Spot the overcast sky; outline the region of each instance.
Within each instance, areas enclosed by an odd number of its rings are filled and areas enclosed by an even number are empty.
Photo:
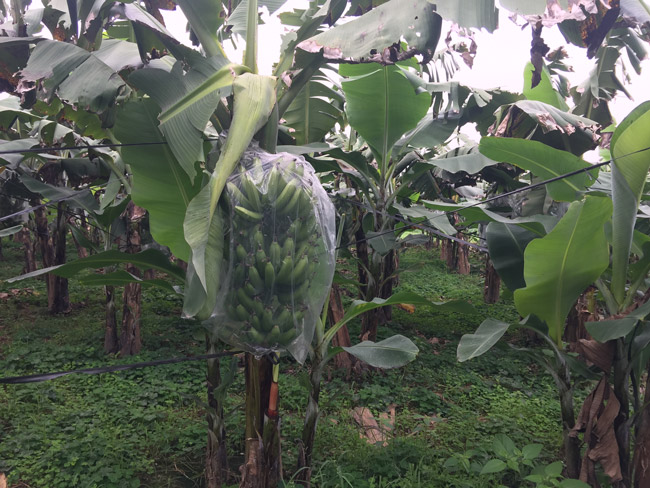
[[[453,79],[476,88],[494,88],[499,87],[521,93],[523,86],[523,70],[530,58],[530,45],[531,37],[530,28],[522,29],[507,17],[508,12],[500,9],[499,29],[491,34],[484,30],[476,32],[475,39],[479,47],[472,70],[463,65]],[[271,74],[273,63],[278,59],[282,33],[287,29],[281,25],[277,16],[263,15],[264,25],[260,25],[259,36],[258,68],[261,74]],[[627,88],[635,100],[631,101],[623,94],[619,94],[610,107],[618,122],[637,105],[643,101],[650,99],[650,64],[646,59],[641,77],[630,68],[632,82]],[[570,56],[568,61],[574,68],[574,73],[567,74],[573,86],[580,84],[594,67],[594,61],[587,59],[585,50],[567,44],[557,28],[551,28],[543,30],[543,38],[552,50],[565,45]],[[179,40],[188,40],[185,21],[179,12],[165,12],[167,27]],[[306,8],[309,0],[290,0],[279,12],[292,10],[296,8]],[[237,51],[228,42],[224,48],[233,61],[241,61],[241,50]],[[626,55],[622,56],[627,63]]]

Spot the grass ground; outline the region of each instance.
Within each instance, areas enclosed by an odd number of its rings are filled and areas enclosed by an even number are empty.
[[[461,334],[472,332],[483,319],[490,316],[514,322],[518,317],[509,298],[492,305],[483,304],[480,262],[469,277],[448,273],[434,250],[415,248],[403,253],[400,265],[409,270],[401,275],[400,289],[415,291],[435,300],[462,299],[472,302],[479,313],[474,317],[419,308],[412,314],[396,308],[391,325],[380,330],[380,339],[398,332],[412,339],[421,350],[416,360],[405,367],[346,380],[341,371],[331,371],[321,394],[322,415],[316,441],[314,485],[318,487],[380,487],[527,486],[512,468],[496,474],[476,474],[494,453],[494,440],[506,434],[519,449],[528,444],[540,444],[541,452],[535,463],[547,464],[560,458],[561,436],[559,403],[550,377],[507,344],[524,340],[516,330],[486,355],[463,364],[456,362],[456,347]],[[0,472],[8,473],[10,487],[201,487],[206,435],[204,415],[204,364],[196,362],[99,375],[72,375],[41,383],[0,386]],[[85,288],[71,281],[72,312],[59,318],[47,315],[44,282],[34,280],[9,284],[0,281],[0,318],[0,376],[13,376],[204,353],[197,325],[180,319],[181,298],[156,289],[146,289],[143,296],[143,353],[124,360],[103,356],[103,294],[101,288]],[[287,480],[292,475],[307,397],[307,367],[283,358],[280,382],[284,464]],[[349,412],[356,406],[366,406],[377,416],[391,405],[396,405],[396,423],[388,446],[371,445],[361,438]],[[229,392],[227,423],[230,456],[234,467],[241,460],[243,448],[243,375],[239,374]],[[4,239],[5,260],[0,263],[0,280],[20,274],[22,263],[20,248]],[[358,324],[351,325],[351,335],[356,338]]]

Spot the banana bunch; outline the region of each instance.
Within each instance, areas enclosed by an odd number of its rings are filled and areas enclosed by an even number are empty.
[[[324,243],[316,219],[311,188],[303,184],[303,166],[294,162],[282,168],[279,164],[263,167],[258,159],[254,166],[226,184],[232,216],[230,253],[232,280],[225,308],[228,322],[240,324],[238,332],[241,341],[255,347],[273,349],[287,347],[302,331],[304,317],[309,305],[312,280],[316,273],[324,251]]]

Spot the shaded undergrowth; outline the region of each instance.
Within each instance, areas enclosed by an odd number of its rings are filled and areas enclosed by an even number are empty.
[[[455,349],[461,335],[472,331],[487,315],[514,322],[518,317],[509,299],[487,306],[482,301],[483,280],[478,259],[469,277],[448,272],[435,251],[416,248],[404,252],[400,265],[409,270],[401,275],[399,288],[424,294],[433,300],[462,299],[473,303],[478,313],[473,316],[417,308],[413,314],[395,307],[392,324],[380,329],[379,339],[398,332],[412,339],[421,351],[416,361],[398,370],[368,372],[348,379],[339,371],[330,371],[321,395],[322,415],[317,436],[314,479],[316,487],[498,486],[502,479],[458,472],[444,462],[459,453],[488,451],[496,434],[506,434],[519,446],[532,443],[543,445],[541,457],[546,463],[560,458],[561,439],[560,414],[554,386],[542,370],[519,355],[508,343],[521,343],[527,339],[515,330],[491,352],[467,363],[457,363]],[[180,487],[201,486],[206,434],[204,415],[204,364],[195,362],[92,376],[73,375],[42,383],[0,386],[0,472],[8,472],[10,486],[23,482],[30,487],[121,487],[125,486]],[[103,289],[85,288],[71,281],[72,312],[59,318],[47,315],[44,281],[31,280],[12,284],[0,283],[0,330],[0,370],[3,377],[204,353],[199,326],[180,319],[181,298],[165,291],[146,289],[143,295],[143,353],[125,360],[103,356]],[[284,466],[288,480],[293,473],[307,395],[307,367],[282,359],[281,398]],[[376,416],[395,405],[395,423],[387,446],[371,445],[361,437],[350,411],[357,406],[368,407]],[[229,393],[227,405],[228,449],[234,472],[243,454],[243,375],[238,375]],[[0,262],[0,279],[20,274],[21,256],[18,246],[5,242],[5,261]],[[358,323],[351,324],[351,337],[357,338]]]

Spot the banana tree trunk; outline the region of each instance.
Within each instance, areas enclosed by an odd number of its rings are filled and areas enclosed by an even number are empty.
[[[319,415],[319,398],[323,371],[322,360],[322,355],[320,351],[315,348],[310,378],[310,389],[301,441],[299,448],[297,468],[297,472],[294,478],[295,482],[301,486],[310,487],[311,485],[313,449]]]
[[[484,291],[484,302],[490,304],[497,303],[500,297],[500,292],[501,280],[493,265],[489,255],[486,256]]]
[[[650,362],[647,368],[647,373],[644,399],[640,413],[639,424],[635,443],[634,462],[634,484],[635,488],[646,488],[650,487]]]
[[[60,202],[57,207],[57,215],[54,233],[55,234],[51,235],[48,224],[47,211],[44,207],[37,208],[34,212],[34,219],[38,241],[42,257],[43,267],[48,267],[66,263],[65,247],[67,226],[66,228],[64,215],[65,209],[65,202]],[[48,306],[48,311],[52,314],[59,314],[69,311],[69,304],[68,283],[67,279],[56,276],[52,274],[47,274],[46,279]],[[37,201],[32,204],[37,205],[41,202]]]
[[[360,286],[360,293],[362,297],[366,295],[368,283],[368,270],[370,265],[368,251],[368,246],[365,234],[361,225],[360,225],[355,234],[356,242],[357,267]]]
[[[117,331],[117,322],[115,300],[115,290],[114,286],[104,286],[105,294],[105,329],[104,350],[105,354],[113,354],[119,352],[119,345]]]
[[[374,253],[371,256],[371,274],[364,299],[368,301],[377,297],[384,299],[389,298],[392,294],[394,279],[392,276],[395,271],[395,262],[394,251],[391,251],[382,257]],[[392,312],[392,307],[387,306],[385,307],[377,308],[365,313],[362,317],[362,323],[361,340],[376,341],[378,327],[386,323],[391,320]]]
[[[566,363],[561,365],[558,372],[554,377],[559,394],[562,421],[563,425],[563,439],[566,476],[573,479],[579,479],[581,464],[580,443],[578,439],[570,434],[575,424],[575,416],[573,390],[571,383],[570,372],[568,365]]]
[[[225,429],[223,401],[220,394],[215,394],[221,383],[220,359],[208,359],[207,370],[207,395],[209,410],[207,415],[208,425],[208,440],[206,454],[206,488],[221,488],[227,479],[226,433]],[[207,354],[214,354],[218,352],[218,346],[206,336]]]
[[[343,318],[345,312],[342,304],[340,287],[333,283],[330,292],[330,298],[328,308],[328,320],[331,325],[335,324]],[[351,372],[355,358],[347,352],[341,352],[334,357],[334,363],[336,368],[345,370],[348,377]],[[332,341],[332,347],[347,347],[351,346],[351,342],[348,327],[344,324],[337,332]]]
[[[24,263],[23,274],[36,271],[35,248],[35,244],[32,239],[30,230],[25,226],[22,230],[15,234],[14,239],[17,242],[23,244],[24,254]]]
[[[269,398],[273,381],[272,364],[265,356],[257,360],[251,353],[246,353],[246,419],[245,442],[245,459],[242,468],[242,480],[239,488],[275,488],[281,479],[281,468],[279,424],[277,418],[270,418],[266,415],[269,408]]]
[[[616,438],[619,450],[619,458],[621,471],[623,479],[617,486],[628,488],[631,487],[630,438],[629,407],[630,403],[629,388],[629,362],[626,351],[626,346],[623,338],[616,340],[616,350],[613,363],[613,387],[615,395],[620,403],[620,410],[614,422],[614,426]]]
[[[138,283],[129,283],[124,287],[123,298],[123,304],[122,325],[120,337],[120,356],[125,356],[134,355],[140,352],[142,344],[141,341],[140,322],[141,318],[141,285]],[[139,228],[139,221],[143,214],[143,210],[130,202],[126,211],[127,227],[126,236],[126,252],[133,254],[141,251],[141,242]],[[138,277],[141,276],[139,269],[129,262],[126,267],[126,271]]]

